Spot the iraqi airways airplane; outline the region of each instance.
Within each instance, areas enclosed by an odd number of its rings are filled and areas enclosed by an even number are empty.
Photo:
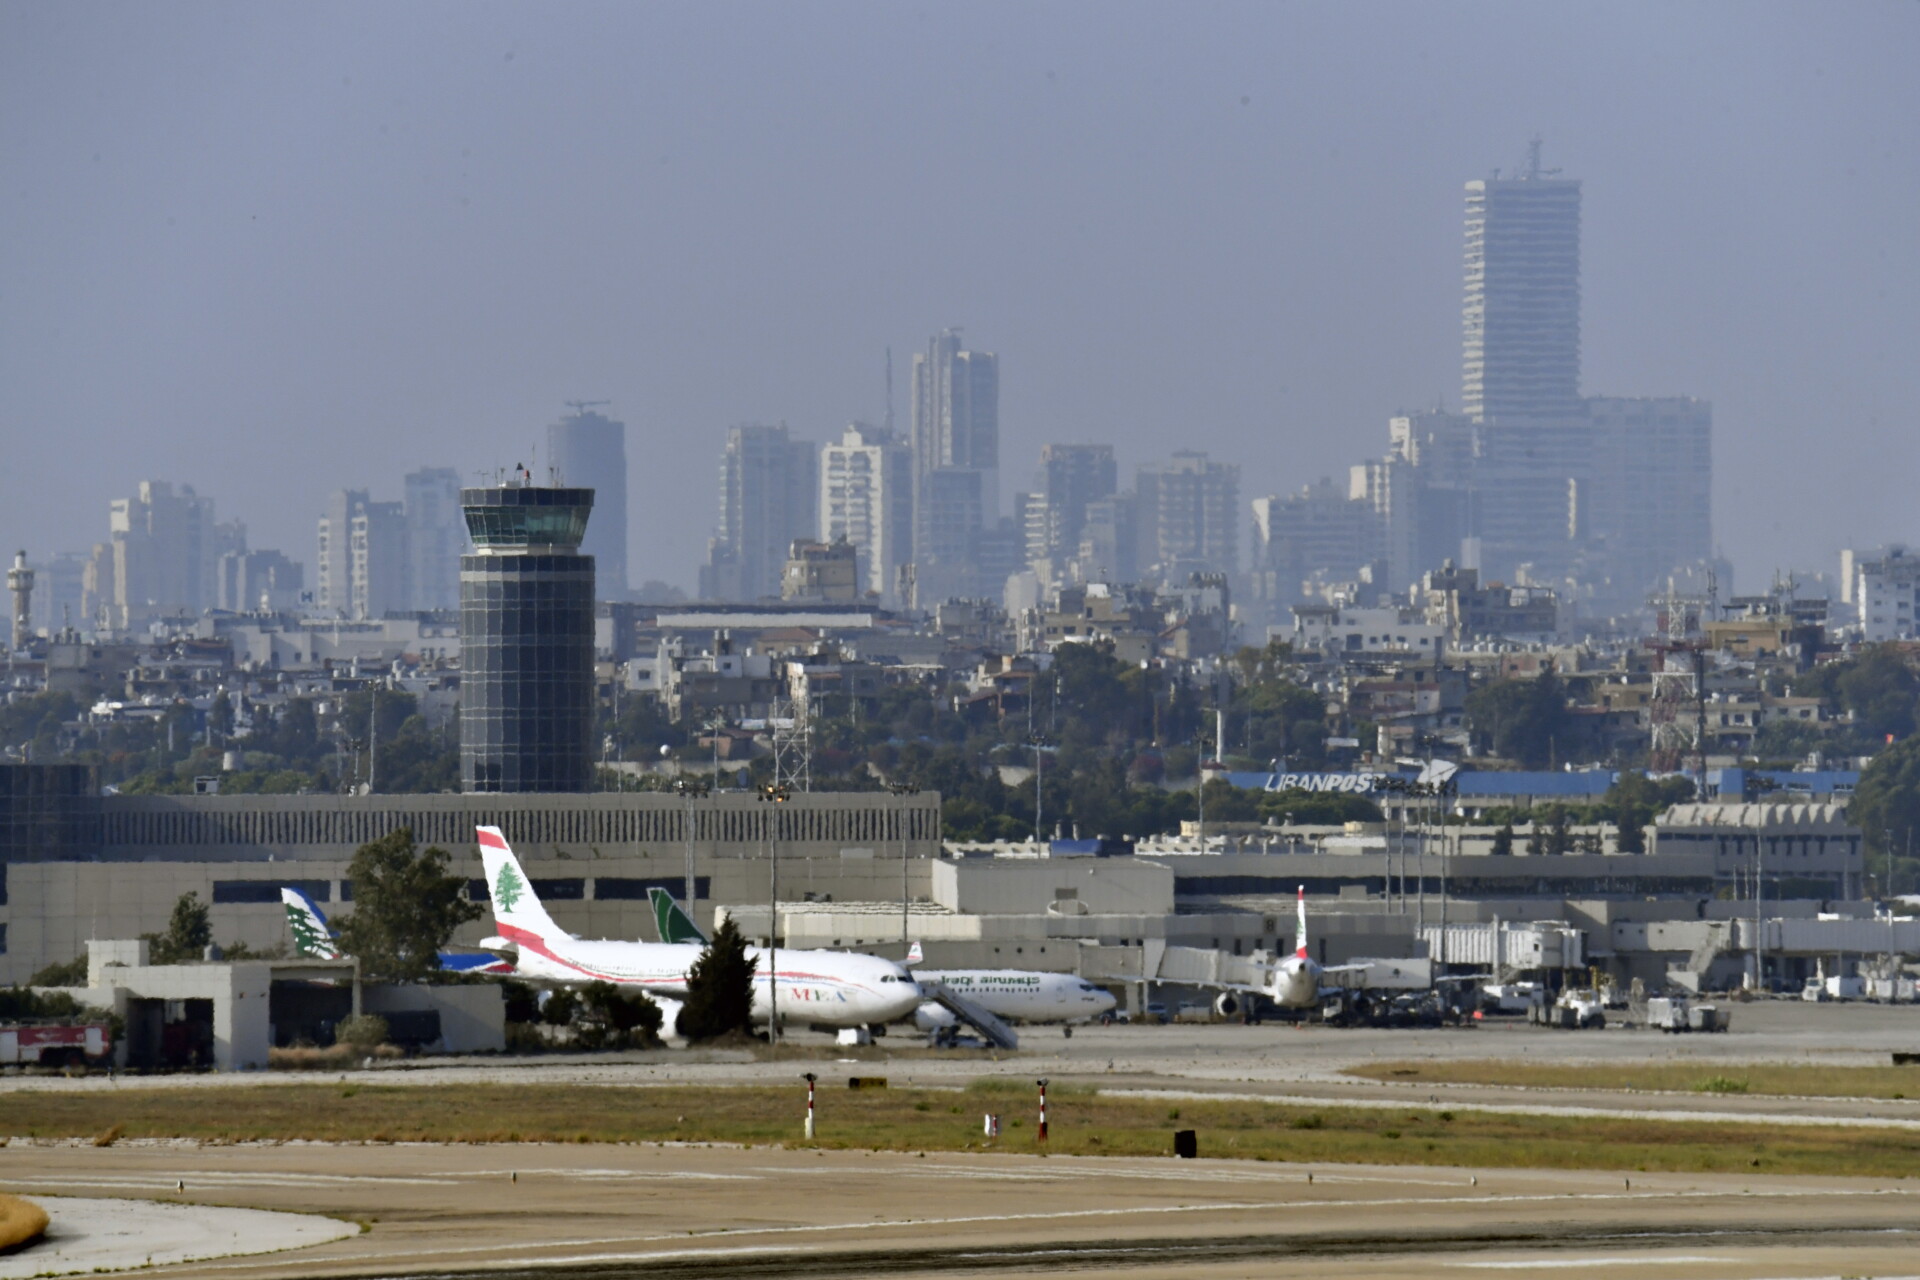
[[[1114,995],[1074,974],[1037,971],[993,969],[915,970],[915,978],[924,985],[939,983],[958,996],[1005,1020],[1027,1023],[1070,1023],[1096,1018],[1116,1007]],[[914,1023],[922,1031],[942,1030],[957,1025],[955,1014],[935,1001],[927,1001],[914,1011]]]
[[[582,985],[598,982],[640,987],[663,1009],[663,1036],[672,1036],[686,995],[688,971],[706,948],[698,942],[643,942],[579,939],[559,928],[548,915],[499,828],[483,826],[476,829],[498,935],[481,945],[517,951],[516,974],[526,980],[561,985]],[[895,962],[855,953],[783,948],[773,950],[774,974],[765,948],[748,947],[747,956],[754,966],[752,1018],[763,1023],[772,1019],[776,981],[780,1022],[843,1028],[883,1024],[905,1017],[923,1000],[914,978]]]

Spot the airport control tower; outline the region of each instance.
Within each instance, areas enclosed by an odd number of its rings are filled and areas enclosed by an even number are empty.
[[[461,558],[460,586],[463,669],[460,720],[462,785],[465,792],[586,792],[592,781],[594,558],[579,552],[595,497],[592,488],[535,487],[526,471],[518,469],[511,480],[495,487],[463,488],[461,501],[475,552]]]

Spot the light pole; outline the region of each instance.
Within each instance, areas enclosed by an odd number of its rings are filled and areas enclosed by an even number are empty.
[[[889,789],[895,798],[893,809],[895,833],[899,843],[902,871],[902,934],[903,958],[910,952],[911,946],[909,915],[909,849],[905,826],[905,808],[902,802],[903,797],[917,794],[919,789],[916,785],[905,783],[889,784]]]
[[[1044,734],[1029,734],[1029,741],[1035,752],[1035,832],[1034,837],[1036,846],[1044,842],[1043,803],[1043,763],[1045,751],[1054,745],[1052,739]]]
[[[777,835],[775,828],[778,807],[791,798],[791,788],[783,784],[762,785],[759,800],[777,807],[766,811],[765,833],[770,867],[770,908],[768,946],[769,1003],[770,1007],[769,1036],[770,1051],[777,1053],[779,1033],[778,1011],[777,946],[778,920],[777,908],[778,888]]]
[[[711,781],[690,781],[683,778],[675,780],[674,789],[683,797],[683,828],[685,859],[685,907],[689,919],[693,918],[697,883],[695,871],[693,798],[709,796],[712,786]]]

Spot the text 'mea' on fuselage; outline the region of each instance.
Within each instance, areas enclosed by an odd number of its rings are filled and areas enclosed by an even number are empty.
[[[1074,974],[1037,971],[994,969],[914,970],[915,978],[923,984],[939,983],[963,999],[977,1005],[1004,1020],[1038,1024],[1079,1022],[1099,1017],[1115,1008],[1115,998],[1107,991]],[[919,1030],[930,1031],[956,1026],[957,1020],[951,1011],[930,1000],[915,1010],[914,1021]]]
[[[559,928],[547,913],[500,830],[481,826],[477,832],[498,937],[483,944],[517,951],[516,975],[531,982],[574,987],[599,982],[641,988],[663,1008],[663,1036],[672,1036],[686,994],[688,973],[705,949],[702,944],[580,939]],[[861,954],[780,947],[773,951],[778,973],[770,973],[767,951],[751,946],[746,952],[754,967],[752,1018],[759,1024],[772,1019],[776,981],[780,1023],[840,1028],[880,1025],[906,1017],[922,1000],[921,992],[911,976],[895,962]]]

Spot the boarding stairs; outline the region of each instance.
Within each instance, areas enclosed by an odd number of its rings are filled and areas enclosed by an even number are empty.
[[[1669,967],[1667,977],[1668,985],[1696,995],[1702,991],[1706,973],[1715,960],[1736,946],[1735,921],[1715,921],[1708,924],[1701,942],[1696,946],[1683,967]]]
[[[1018,1049],[1018,1036],[1007,1023],[981,1006],[955,993],[942,982],[921,982],[921,990],[926,997],[945,1008],[961,1022],[976,1031],[990,1044],[998,1048],[1010,1050]]]

